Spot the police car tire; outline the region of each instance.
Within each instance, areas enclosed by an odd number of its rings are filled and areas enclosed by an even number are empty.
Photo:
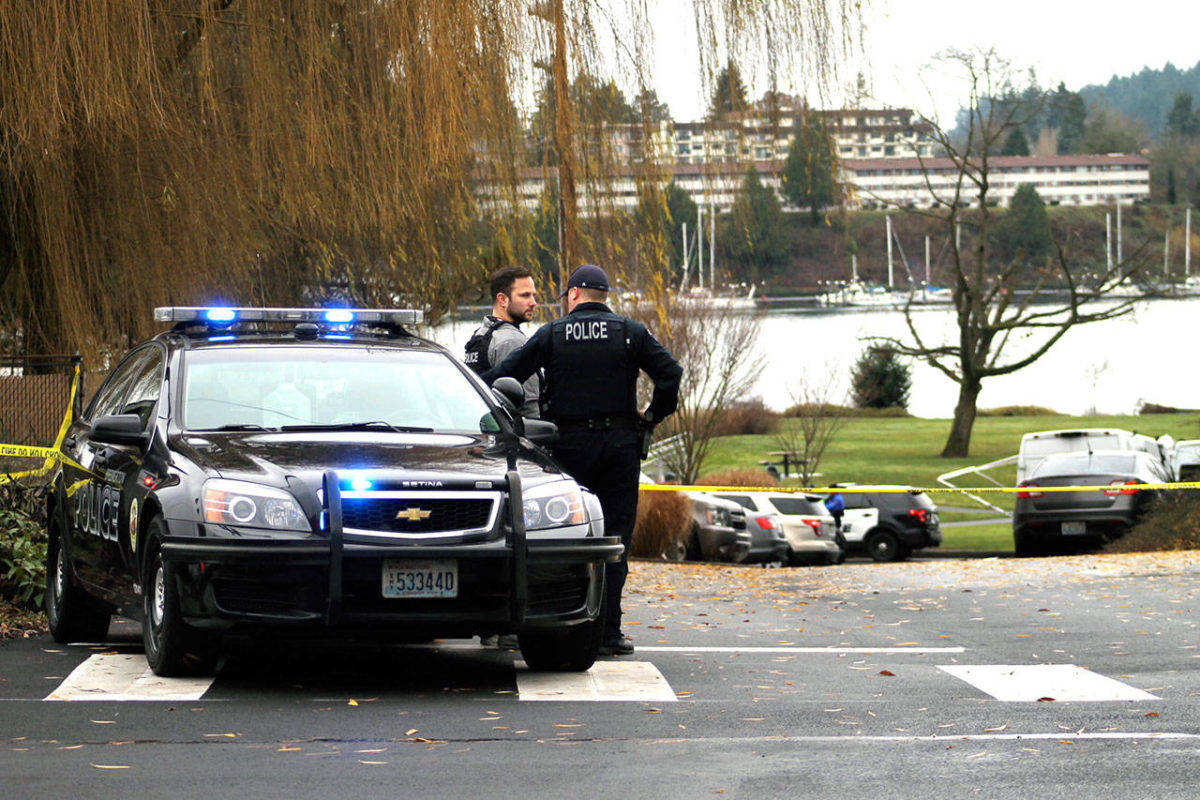
[[[78,642],[101,642],[106,638],[112,615],[89,601],[85,594],[73,585],[62,548],[62,543],[57,524],[52,523],[47,551],[46,572],[46,586],[44,601],[50,632],[55,641],[62,644]]]
[[[868,534],[866,538],[866,549],[873,560],[877,562],[891,562],[901,560],[904,556],[902,547],[899,539],[894,532],[882,529],[878,529]]]
[[[212,674],[219,655],[216,637],[187,625],[180,613],[178,591],[173,566],[162,558],[160,543],[165,527],[160,517],[154,517],[147,526],[147,539],[151,545],[146,557],[143,586],[143,642],[148,663],[155,674],[164,677]],[[159,611],[155,611],[155,603],[160,604]]]
[[[522,656],[529,668],[536,671],[581,672],[590,669],[598,657],[603,635],[605,615],[604,582],[601,577],[601,602],[599,612],[594,620],[557,630],[521,632],[517,635]]]

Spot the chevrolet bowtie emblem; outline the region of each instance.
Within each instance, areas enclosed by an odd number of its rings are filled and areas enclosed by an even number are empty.
[[[400,511],[395,515],[395,519],[415,522],[427,519],[432,515],[432,511],[416,507],[410,507]]]

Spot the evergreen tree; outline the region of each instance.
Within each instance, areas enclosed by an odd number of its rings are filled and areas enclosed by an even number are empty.
[[[1021,184],[1015,192],[1008,211],[1002,218],[996,229],[1000,249],[1010,259],[1016,259],[1027,265],[1041,266],[1054,246],[1048,217],[1044,203],[1032,184]]]
[[[780,202],[774,191],[762,183],[756,170],[750,168],[747,172],[723,229],[721,237],[730,259],[731,275],[735,280],[757,280],[775,272],[782,266],[787,249],[783,231],[783,217]]]
[[[633,107],[636,113],[640,115],[641,120],[653,123],[669,121],[672,119],[668,105],[659,98],[655,90],[650,88],[645,88],[634,98]]]
[[[1187,92],[1179,92],[1176,96],[1172,107],[1167,115],[1166,128],[1167,135],[1174,135],[1186,138],[1194,136],[1200,133],[1200,113],[1193,110],[1193,96]]]
[[[668,238],[673,267],[682,267],[683,250],[681,225],[686,223],[689,239],[695,241],[697,221],[697,205],[688,194],[673,181],[665,188],[665,198],[669,229]]]
[[[798,125],[786,160],[782,177],[782,192],[792,205],[798,208],[809,208],[813,226],[819,223],[821,209],[837,202],[840,198],[835,172],[836,162],[835,144],[832,136],[816,114],[806,113]]]
[[[906,408],[912,381],[910,368],[900,360],[895,351],[886,348],[870,347],[861,354],[853,367],[851,377],[853,402],[857,408]]]
[[[1006,156],[1020,156],[1029,155],[1029,149],[1028,140],[1024,132],[1021,127],[1013,127],[1010,131],[1003,144],[1000,154]]]
[[[715,120],[721,119],[731,114],[745,111],[748,107],[747,91],[738,66],[730,59],[718,75],[710,103],[709,118]]]
[[[1070,154],[1078,152],[1084,135],[1087,112],[1086,103],[1078,92],[1069,91],[1061,81],[1058,87],[1050,98],[1047,116],[1047,125],[1058,131],[1057,153],[1062,154]]]

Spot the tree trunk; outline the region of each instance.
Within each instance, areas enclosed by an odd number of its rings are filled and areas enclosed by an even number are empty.
[[[982,385],[978,378],[964,377],[960,385],[959,399],[956,406],[951,430],[940,457],[947,458],[965,457],[969,455],[969,449],[973,426],[977,411],[977,399]]]

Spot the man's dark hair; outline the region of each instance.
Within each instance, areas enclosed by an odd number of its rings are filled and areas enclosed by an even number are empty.
[[[525,268],[509,266],[499,269],[490,275],[490,290],[489,301],[495,302],[496,295],[501,293],[510,296],[516,279],[532,277],[532,273]]]

